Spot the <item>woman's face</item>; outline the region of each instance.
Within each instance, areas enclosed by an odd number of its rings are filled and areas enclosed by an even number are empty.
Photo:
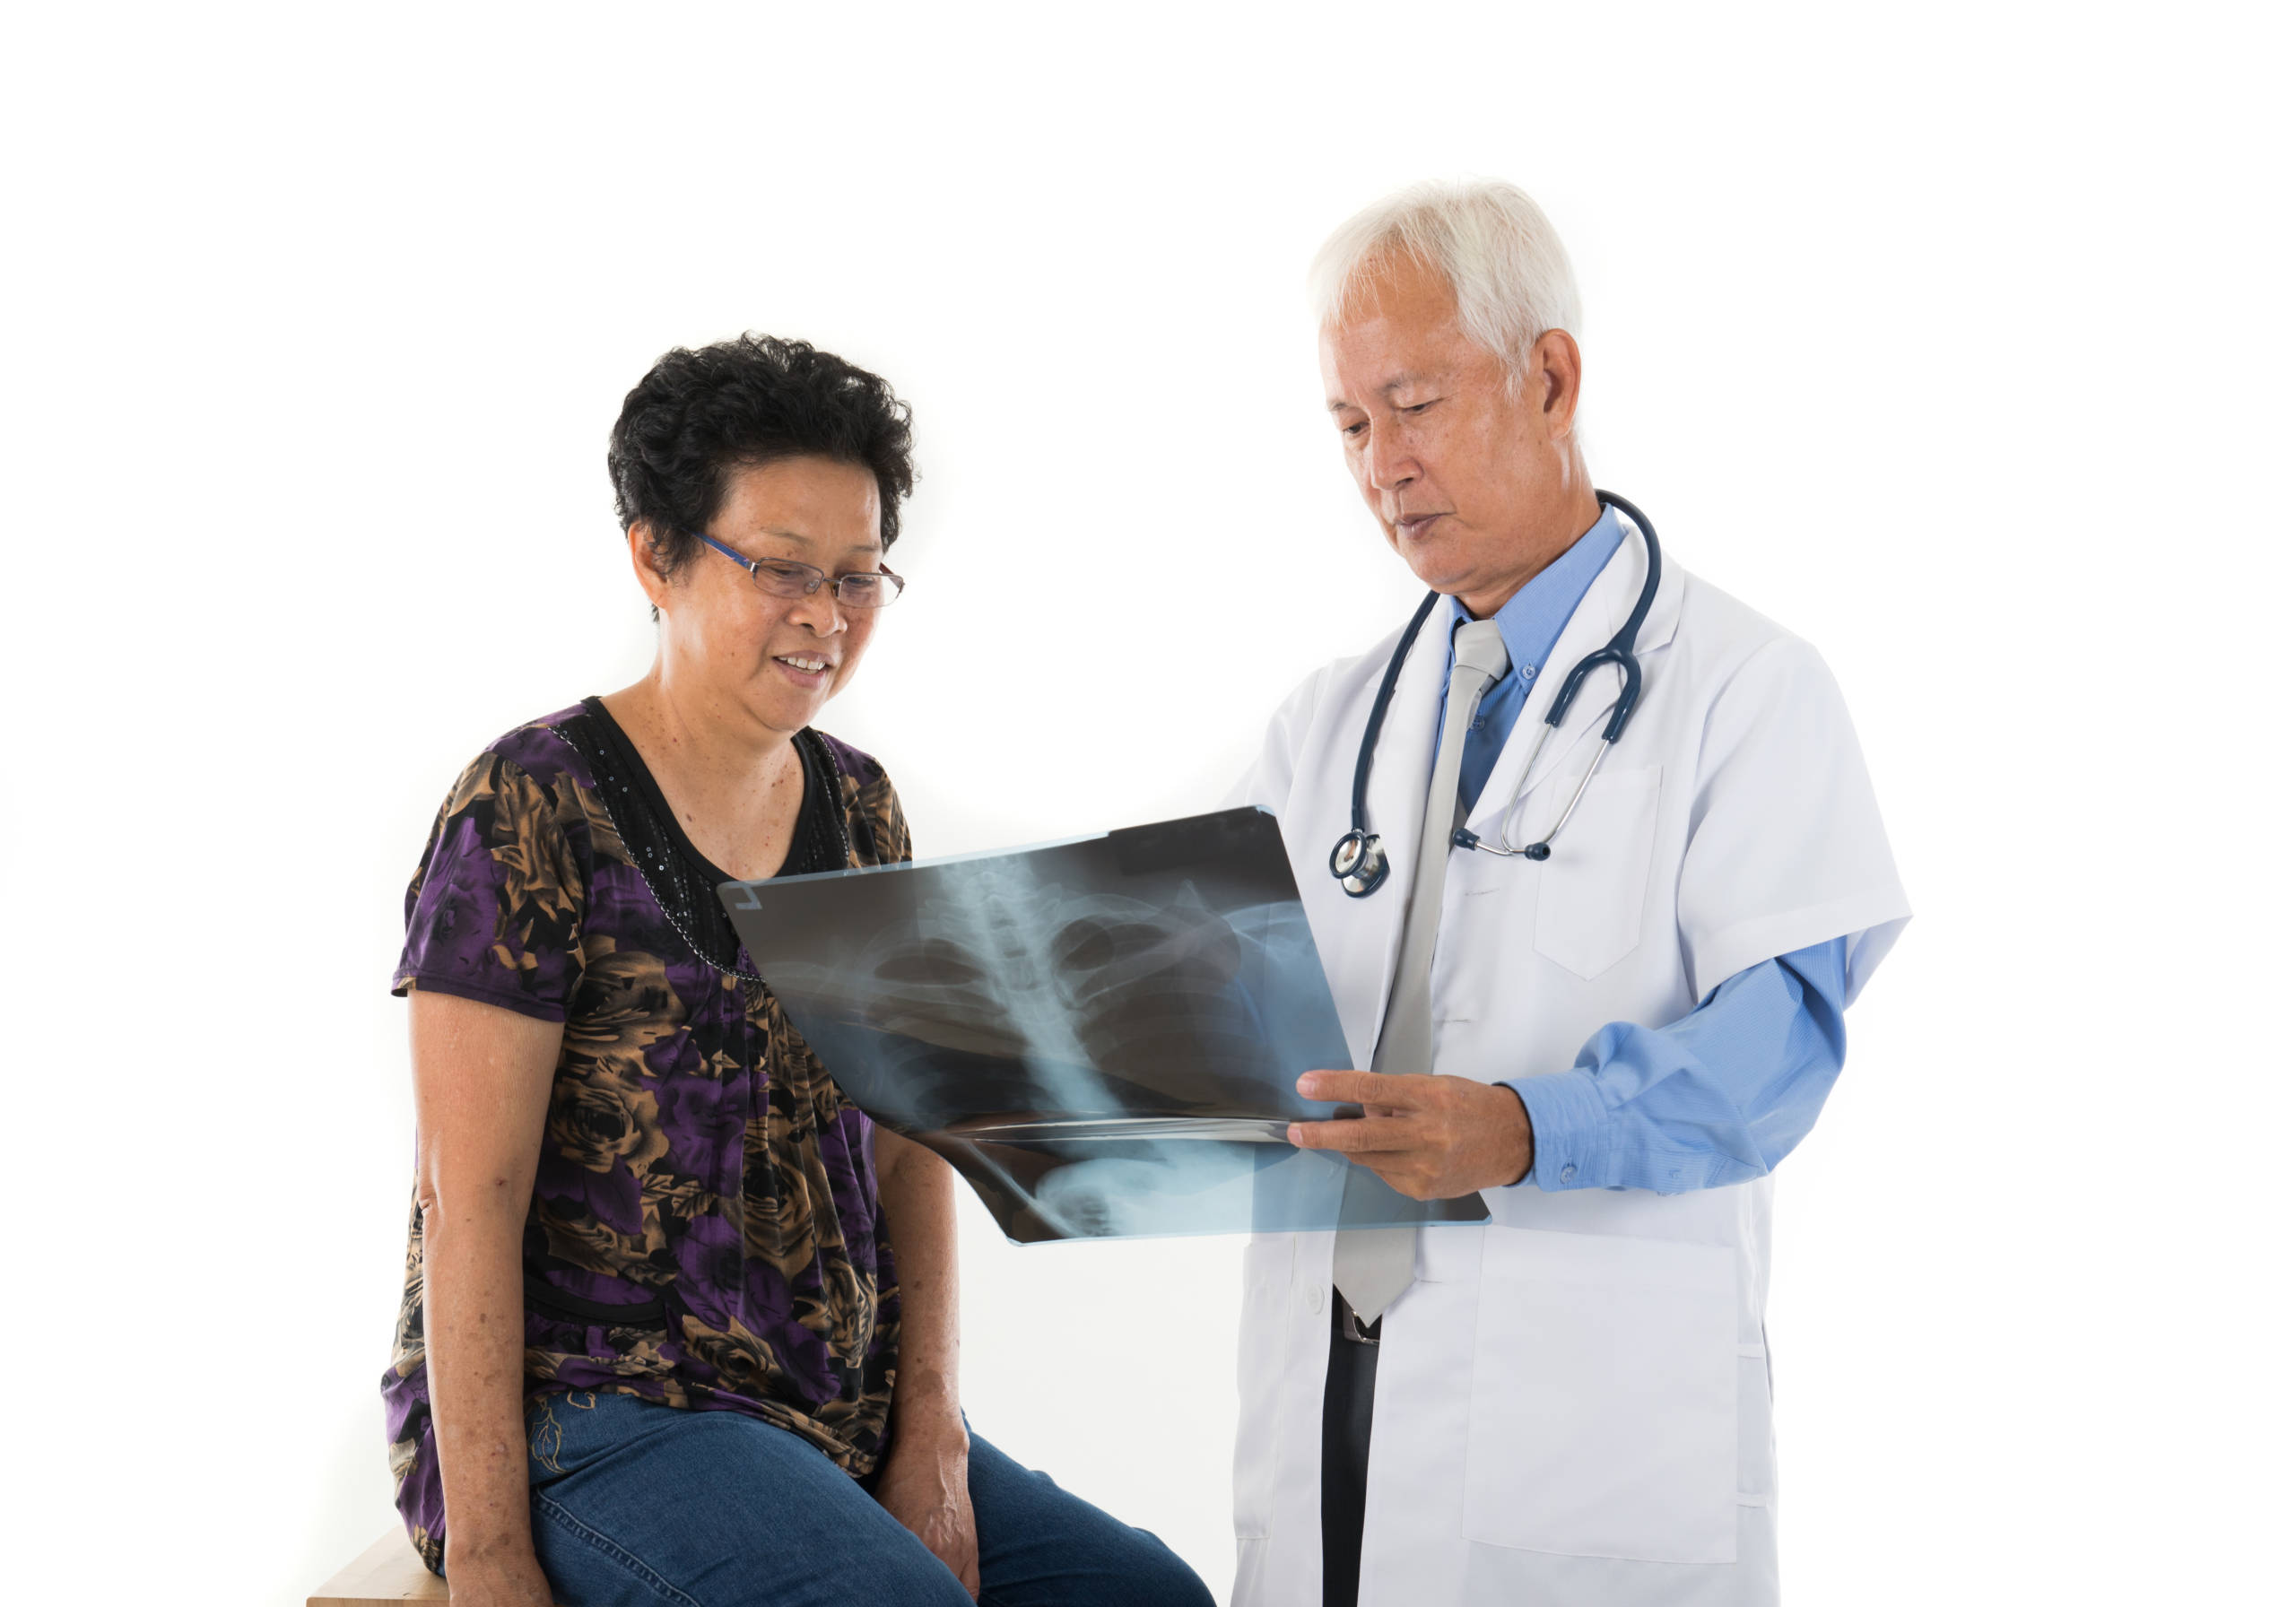
[[[682,696],[698,696],[717,719],[754,725],[761,739],[785,737],[807,725],[852,675],[873,633],[876,611],[841,608],[832,594],[838,576],[880,568],[880,503],[876,479],[865,467],[818,457],[798,457],[737,469],[731,474],[724,503],[704,533],[750,560],[772,558],[812,565],[831,578],[809,596],[789,599],[765,593],[740,564],[705,546],[672,583],[654,573],[641,533],[633,532],[632,549],[641,583],[661,612],[664,680]]]

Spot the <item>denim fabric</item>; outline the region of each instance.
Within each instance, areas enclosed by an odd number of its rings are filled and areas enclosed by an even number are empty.
[[[535,1546],[557,1601],[570,1607],[963,1607],[970,1598],[952,1573],[873,1498],[867,1489],[798,1436],[737,1412],[674,1408],[627,1395],[577,1392],[547,1395],[527,1408]],[[984,1607],[1211,1607],[1211,1596],[1194,1572],[1150,1533],[1127,1526],[1016,1464],[976,1435],[969,1458]]]

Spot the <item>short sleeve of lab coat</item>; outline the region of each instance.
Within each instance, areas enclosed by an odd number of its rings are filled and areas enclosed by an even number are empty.
[[[1701,1000],[1732,975],[1761,961],[1838,937],[1848,937],[1848,997],[1853,1001],[1910,916],[1857,740],[1839,687],[1815,650],[1798,639],[1781,637],[1759,649],[1729,678],[1709,712],[1700,748],[1688,842],[1678,893],[1678,925],[1695,992]]]

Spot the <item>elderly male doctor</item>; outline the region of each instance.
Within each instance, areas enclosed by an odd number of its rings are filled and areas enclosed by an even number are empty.
[[[1811,1127],[1845,1057],[1844,1013],[1909,916],[1842,698],[1811,647],[1668,561],[1627,505],[1599,500],[1575,433],[1582,379],[1576,292],[1564,249],[1537,206],[1509,185],[1417,187],[1344,224],[1317,264],[1324,388],[1346,464],[1388,544],[1437,597],[1401,660],[1373,750],[1361,821],[1351,799],[1367,727],[1406,629],[1310,676],[1279,709],[1240,796],[1277,815],[1357,1068],[1308,1073],[1302,1093],[1364,1106],[1363,1118],[1295,1125],[1293,1142],[1335,1151],[1417,1199],[1481,1195],[1488,1223],[1259,1236],[1248,1250],[1236,1481],[1239,1607],[1758,1604],[1779,1598],[1766,1299],[1772,1169]],[[1558,725],[1545,726],[1560,682],[1624,632],[1640,685],[1630,718],[1608,746],[1626,650],[1590,670]],[[1387,873],[1363,853],[1355,828],[1378,837]]]

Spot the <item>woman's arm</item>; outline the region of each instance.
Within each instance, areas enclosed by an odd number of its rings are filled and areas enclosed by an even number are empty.
[[[524,1408],[525,1305],[521,1252],[562,1026],[449,995],[420,990],[410,1000],[418,1149],[417,1195],[422,1220],[424,1332],[433,1426],[448,1517],[447,1562],[453,1607],[547,1607],[551,1596],[531,1541]]]
[[[892,1439],[874,1490],[879,1502],[926,1544],[976,1597],[978,1591],[978,1548],[968,1485],[969,1441],[959,1407],[957,1264],[952,1172],[946,1163],[931,1151],[879,1127],[875,1133],[874,1159],[899,1289],[900,1329],[892,1415]]]

